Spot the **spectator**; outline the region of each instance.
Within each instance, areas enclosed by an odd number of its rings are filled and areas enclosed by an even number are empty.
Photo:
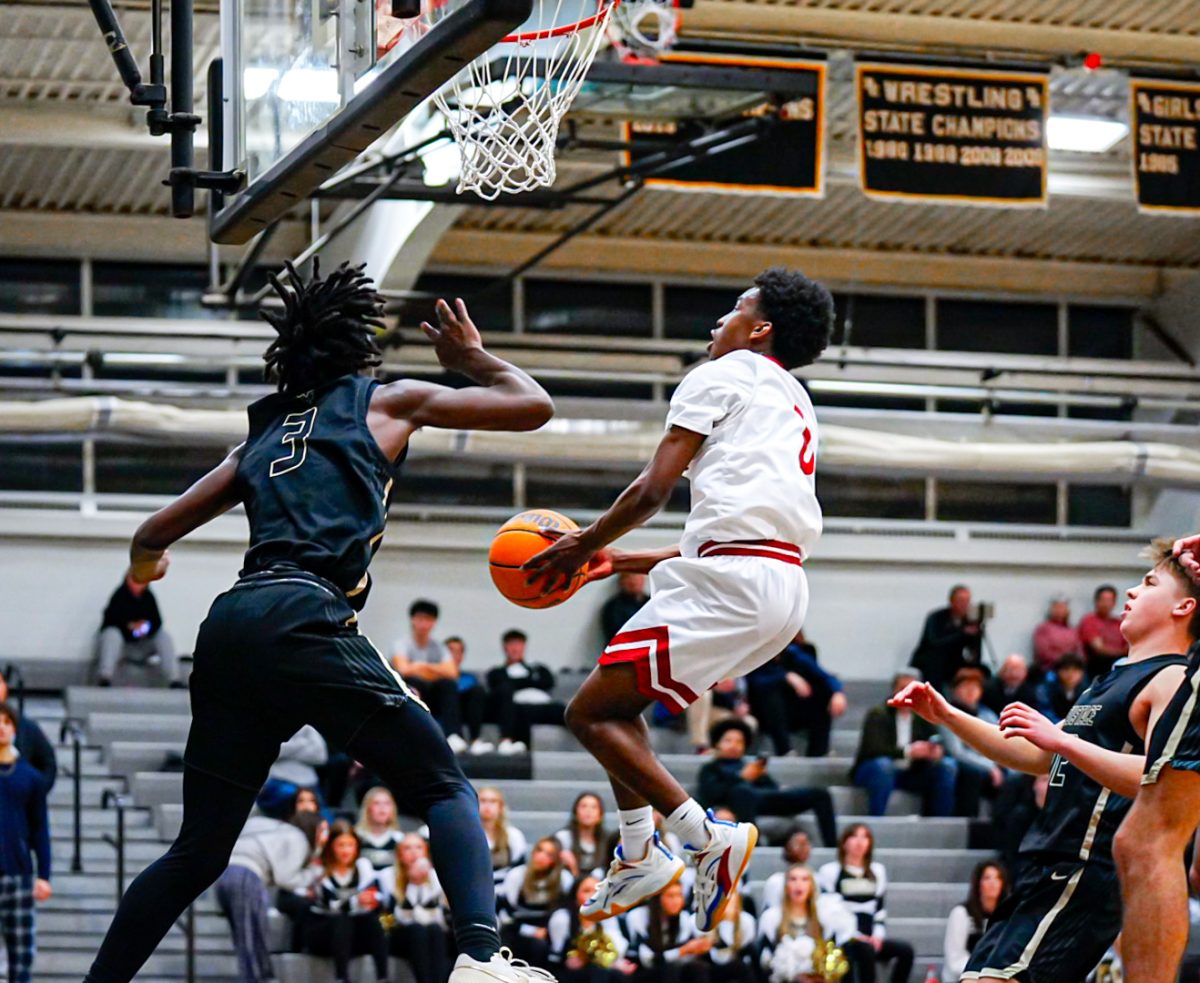
[[[823,842],[828,846],[835,845],[837,834],[832,798],[826,788],[791,787],[781,788],[767,772],[767,759],[748,760],[745,756],[751,733],[746,725],[738,719],[730,719],[714,727],[711,737],[714,748],[714,757],[700,769],[697,798],[705,807],[729,806],[739,821],[752,822],[761,815],[794,817],[800,813],[812,810],[817,818]]]
[[[1002,663],[997,675],[990,680],[985,687],[982,704],[998,716],[1009,703],[1020,702],[1029,705],[1037,705],[1037,687],[1029,678],[1029,665],[1021,654],[1011,654]]]
[[[1020,845],[1024,837],[1044,807],[1050,778],[1047,774],[1036,775],[1015,774],[1006,781],[993,807],[993,827],[997,849],[1006,868],[1012,870],[1016,869]]]
[[[508,823],[506,802],[502,792],[497,788],[488,786],[478,789],[480,818],[491,853],[493,873],[497,887],[502,885],[508,873],[512,868],[525,862],[527,849],[527,839],[518,828]]]
[[[526,661],[527,635],[518,629],[509,629],[502,637],[505,663],[488,671],[487,687],[500,728],[501,741],[498,749],[501,754],[523,753],[528,749],[532,725],[536,723],[562,726],[566,706],[550,696],[555,682],[552,672],[543,664]]]
[[[812,849],[809,835],[802,830],[795,830],[784,844],[783,856],[788,865],[809,865]],[[782,904],[786,875],[786,871],[777,871],[769,876],[764,884],[761,896],[761,907],[763,911],[772,907],[778,907]]]
[[[911,660],[913,667],[922,672],[925,680],[940,690],[952,679],[959,669],[965,666],[981,666],[982,625],[970,617],[972,596],[968,587],[957,585],[950,590],[948,607],[935,610],[927,616],[920,640]]]
[[[22,715],[17,724],[15,747],[21,759],[31,766],[39,773],[48,792],[52,789],[56,781],[57,769],[56,757],[53,745],[48,739],[39,724],[26,715]],[[9,688],[4,676],[0,673],[0,703],[9,703]]]
[[[215,895],[220,908],[230,925],[242,983],[252,983],[273,978],[268,920],[272,889],[282,889],[295,894],[306,893],[313,883],[313,858],[324,819],[317,813],[303,812],[286,822],[264,816],[250,816],[234,845],[227,868],[216,882]]]
[[[390,791],[381,785],[368,790],[362,801],[359,818],[355,831],[359,838],[362,856],[369,861],[377,872],[393,866],[396,861],[396,851],[403,838],[398,821],[396,802]]]
[[[807,734],[807,757],[824,757],[829,753],[830,735],[833,719],[842,715],[848,706],[841,681],[818,665],[815,646],[807,642],[801,630],[790,645],[775,658],[752,671],[747,678],[750,707],[767,735],[771,737],[777,757],[792,753],[791,731],[804,730]]]
[[[138,583],[127,573],[123,582],[112,594],[104,612],[98,643],[98,660],[97,681],[100,686],[111,686],[118,665],[122,662],[146,666],[157,666],[170,687],[181,688],[185,685],[180,675],[179,663],[172,640],[163,628],[163,621],[155,598],[149,586]]]
[[[887,914],[885,900],[887,881],[886,868],[874,859],[874,839],[870,827],[862,823],[855,823],[842,830],[838,845],[838,859],[822,866],[817,873],[817,880],[821,890],[840,897],[846,909],[857,919],[857,931],[853,940],[847,942],[848,952],[860,970],[857,978],[858,983],[875,983],[875,963],[894,961],[890,979],[892,983],[907,983],[914,963],[914,949],[908,943],[887,938],[886,929]]]
[[[1117,660],[1128,654],[1128,644],[1120,630],[1120,617],[1112,615],[1117,599],[1117,591],[1113,586],[1105,584],[1097,588],[1094,595],[1094,609],[1080,620],[1078,628],[1079,639],[1082,646],[1087,672],[1093,679],[1107,672]]]
[[[499,898],[502,909],[501,937],[516,956],[538,966],[546,966],[549,954],[549,917],[568,895],[572,880],[562,861],[560,842],[555,837],[543,837],[534,844],[528,863],[513,867],[507,875]]]
[[[714,725],[735,716],[745,722],[755,735],[758,731],[758,722],[750,713],[750,706],[747,698],[745,681],[739,678],[727,677],[699,696],[697,700],[688,706],[685,715],[688,734],[695,753],[706,753],[710,748],[708,742],[710,731]]]
[[[393,647],[392,664],[408,686],[416,691],[439,723],[453,751],[457,754],[468,750],[468,745],[462,735],[462,711],[458,688],[458,667],[445,646],[431,636],[440,612],[436,603],[419,598],[409,607],[410,637],[396,641]]]
[[[1064,719],[1086,687],[1087,682],[1084,661],[1079,656],[1069,653],[1061,658],[1055,669],[1054,674],[1038,687],[1038,708],[1055,723]]]
[[[756,978],[754,958],[757,953],[757,921],[751,912],[744,910],[742,891],[737,891],[732,896],[715,928],[714,944],[706,956],[712,967],[710,973],[713,983],[752,983]]]
[[[1006,778],[1005,770],[977,751],[947,728],[940,728],[941,742],[947,756],[957,763],[956,794],[956,815],[973,818],[978,816],[981,798],[995,799]],[[981,703],[984,687],[984,676],[979,670],[970,668],[959,669],[954,679],[949,699],[951,704],[965,713],[991,724],[998,724],[998,716]]]
[[[626,917],[630,948],[643,970],[646,983],[707,983],[710,975],[708,961],[701,958],[713,947],[713,938],[697,931],[693,912],[686,910],[684,890],[680,884],[674,882],[646,904],[631,911]]]
[[[336,981],[349,980],[349,964],[353,956],[366,954],[372,957],[377,981],[388,980],[387,942],[379,916],[382,900],[379,880],[371,864],[360,856],[360,844],[350,824],[342,819],[332,825],[322,856],[323,877],[317,887],[313,917],[308,924],[306,934],[306,949],[316,955],[333,957]]]
[[[965,903],[953,908],[946,923],[942,983],[958,983],[974,949],[986,929],[988,921],[1008,893],[1008,878],[1004,867],[994,861],[984,861],[977,865],[972,873],[968,897]]]
[[[41,776],[31,765],[20,758],[15,743],[20,717],[11,704],[0,702],[0,828],[5,832],[0,838],[0,910],[2,914],[10,983],[30,983],[36,944],[36,903],[51,898],[51,849],[46,787]],[[32,859],[36,857],[36,876]]]
[[[572,892],[574,901],[555,910],[548,921],[549,965],[560,983],[616,983],[621,977],[630,976],[637,970],[637,964],[627,958],[628,942],[621,930],[619,917],[597,922],[584,919],[579,914],[580,907],[589,900],[599,883],[599,879],[589,872],[577,880]]]
[[[867,711],[858,748],[851,772],[852,783],[867,790],[869,814],[873,816],[884,816],[892,792],[896,787],[922,795],[923,814],[929,816],[950,816],[953,810],[956,774],[955,762],[946,756],[936,728],[907,710],[889,707],[886,702]],[[896,693],[920,678],[919,673],[907,669],[894,677],[892,691]]]
[[[817,964],[821,951],[828,941],[842,947],[854,937],[858,923],[834,894],[820,894],[812,870],[805,865],[793,864],[786,870],[784,894],[780,906],[766,909],[759,919],[760,964],[771,983],[823,983],[825,975]]]
[[[451,636],[445,640],[445,646],[458,671],[457,684],[465,731],[465,737],[470,739],[470,751],[474,754],[490,753],[495,750],[495,746],[482,738],[482,730],[487,704],[487,693],[480,679],[475,673],[462,669],[465,658],[465,642],[459,636]]]
[[[309,788],[301,788],[295,794],[286,813],[289,817],[301,812],[321,812],[321,804],[316,790]]]
[[[645,589],[646,575],[639,573],[622,573],[617,576],[617,584],[618,592],[606,601],[601,610],[601,622],[603,634],[602,644],[607,645],[610,639],[620,632],[625,623],[645,605],[650,598]]]
[[[395,866],[381,876],[384,888],[388,891],[395,923],[390,934],[389,947],[391,954],[408,960],[417,983],[445,983],[451,970],[450,937],[445,916],[446,901],[430,859],[428,842],[416,834],[409,834],[403,838],[394,855]]]
[[[562,862],[575,878],[599,867],[605,867],[610,856],[605,852],[609,836],[604,827],[605,811],[602,799],[594,793],[585,792],[576,797],[567,827],[557,832],[555,836],[562,848]]]
[[[273,818],[282,819],[288,815],[300,789],[312,790],[316,797],[320,781],[315,767],[324,764],[328,757],[328,750],[325,740],[312,725],[305,725],[281,746],[279,754],[257,799],[257,805],[263,813]]]
[[[1069,624],[1070,609],[1068,599],[1062,596],[1058,596],[1051,600],[1046,620],[1037,626],[1033,635],[1034,661],[1037,668],[1044,674],[1051,672],[1061,656],[1068,653],[1083,656],[1079,632]]]

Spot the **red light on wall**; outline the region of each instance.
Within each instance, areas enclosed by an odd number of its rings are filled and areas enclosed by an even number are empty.
[[[1090,71],[1098,71],[1102,66],[1103,62],[1102,55],[1096,52],[1088,52],[1083,59],[1083,67]]]

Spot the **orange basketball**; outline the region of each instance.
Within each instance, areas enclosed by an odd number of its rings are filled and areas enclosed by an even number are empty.
[[[565,587],[544,595],[544,578],[540,578],[531,585],[527,585],[528,574],[521,569],[522,565],[553,542],[555,537],[544,535],[545,531],[568,532],[579,528],[573,521],[560,513],[543,509],[533,509],[516,515],[501,526],[492,542],[489,552],[489,568],[492,579],[500,593],[515,604],[528,608],[546,608],[558,605],[570,598],[583,584],[586,574],[581,568]]]

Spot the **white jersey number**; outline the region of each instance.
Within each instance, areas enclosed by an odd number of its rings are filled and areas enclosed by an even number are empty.
[[[269,472],[271,477],[278,477],[300,467],[305,462],[307,451],[307,440],[314,428],[318,407],[314,406],[304,411],[287,415],[283,420],[281,442],[288,450],[288,455],[272,460]]]

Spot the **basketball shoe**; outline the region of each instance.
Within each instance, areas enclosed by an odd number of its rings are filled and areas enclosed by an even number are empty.
[[[625,861],[622,845],[618,845],[606,876],[601,880],[592,896],[580,909],[580,914],[587,919],[600,920],[621,914],[632,909],[659,894],[682,877],[686,867],[683,861],[673,855],[661,842],[656,832],[644,858],[638,861]]]
[[[709,809],[707,825],[711,840],[704,847],[697,849],[685,844],[684,848],[688,859],[696,866],[696,879],[693,892],[697,931],[709,932],[720,920],[726,906],[739,885],[757,842],[758,832],[755,825],[717,820]]]

